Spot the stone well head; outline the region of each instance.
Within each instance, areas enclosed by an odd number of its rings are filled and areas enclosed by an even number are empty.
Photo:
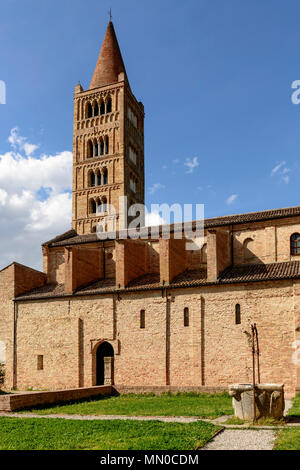
[[[283,417],[285,405],[284,398],[284,384],[269,384],[257,384],[255,387],[255,393],[256,415],[257,419],[264,417],[270,417],[276,419],[280,419]],[[233,406],[236,418],[237,417],[244,420],[250,420],[254,419],[253,410],[253,384],[234,384],[229,386],[229,393],[233,400]]]

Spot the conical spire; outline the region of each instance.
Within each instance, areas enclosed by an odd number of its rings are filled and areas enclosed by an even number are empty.
[[[118,82],[118,75],[123,72],[127,80],[126,71],[113,24],[110,20],[107,29],[100,53],[89,89],[92,89],[105,86],[114,83]]]

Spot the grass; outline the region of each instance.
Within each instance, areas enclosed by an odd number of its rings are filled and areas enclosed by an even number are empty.
[[[300,450],[300,429],[298,428],[291,428],[280,431],[275,443],[274,450]]]
[[[278,435],[277,439],[275,443],[274,450],[300,450],[300,428],[291,428],[282,430]],[[300,393],[294,399],[292,408],[288,411],[288,416],[300,416]]]
[[[0,450],[194,450],[204,446],[213,436],[219,428],[211,424],[199,421],[194,423],[183,424],[179,423],[164,423],[156,421],[132,421],[110,420],[100,421],[91,420],[82,421],[58,419],[10,418],[2,417],[0,421]]]
[[[232,401],[227,393],[219,394],[206,394],[182,393],[180,394],[163,394],[158,396],[152,395],[135,395],[131,394],[114,397],[105,397],[62,405],[31,409],[30,411],[40,414],[68,414],[91,415],[116,415],[139,416],[195,416],[205,418],[216,418],[225,414],[233,414]]]
[[[289,410],[288,415],[289,416],[300,416],[300,394],[297,394],[293,401],[293,405],[291,409]]]
[[[232,425],[247,425],[252,427],[259,426],[283,426],[287,425],[285,419],[278,419],[267,417],[263,417],[254,422],[251,420],[243,420],[237,417],[233,416],[232,415],[225,423],[225,424]]]

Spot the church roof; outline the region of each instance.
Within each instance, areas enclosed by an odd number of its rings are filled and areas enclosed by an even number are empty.
[[[92,89],[101,87],[118,82],[118,76],[120,73],[124,73],[127,80],[126,71],[119,46],[114,27],[112,22],[110,20],[107,29],[96,66],[90,85],[89,89]]]
[[[224,270],[220,275],[217,281],[213,282],[207,280],[207,275],[206,270],[202,269],[183,272],[174,279],[169,286],[164,286],[170,289],[200,287],[212,285],[240,284],[254,282],[261,282],[300,279],[300,261],[290,261],[288,262],[232,266]],[[78,289],[72,296],[80,296],[97,295],[113,293],[159,290],[163,287],[160,283],[159,274],[153,274],[148,274],[132,281],[126,288],[121,289],[117,289],[113,279],[101,279],[85,287]],[[70,297],[64,293],[64,284],[48,284],[18,297],[17,300],[36,300],[46,298],[51,298]]]
[[[205,229],[213,229],[218,227],[251,223],[262,222],[266,221],[300,216],[300,206],[285,208],[247,213],[210,218],[204,220],[204,225]],[[43,244],[49,246],[63,246],[98,242],[99,239],[96,233],[82,235],[78,235],[74,229],[49,241]],[[169,227],[171,233],[182,230],[181,224],[173,224]],[[190,231],[195,230],[196,226],[196,221],[186,223],[186,232],[188,232],[190,226]],[[141,229],[140,236],[144,236],[151,233],[151,227],[146,227]],[[110,238],[109,233],[106,234],[108,241]],[[160,226],[160,232],[161,232],[163,226]]]

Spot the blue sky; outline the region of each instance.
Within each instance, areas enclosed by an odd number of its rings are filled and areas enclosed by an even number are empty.
[[[7,105],[0,105],[0,157],[14,150],[14,159],[39,159],[59,155],[65,165],[65,152],[72,151],[73,99],[74,85],[80,80],[84,88],[88,88],[108,22],[108,9],[112,8],[114,23],[131,86],[137,98],[144,102],[146,114],[145,129],[146,203],[205,203],[205,217],[299,205],[298,182],[300,174],[300,107],[291,103],[292,82],[300,78],[298,46],[300,39],[299,17],[300,1],[264,0],[151,0],[88,0],[84,2],[77,0],[2,0],[0,15],[0,78],[7,84]],[[51,183],[47,184],[47,174],[41,178],[41,189],[37,180],[31,188],[38,200],[44,201],[51,192],[55,170],[51,170]],[[46,227],[36,237],[36,241],[57,229],[70,226],[65,213],[63,223]],[[67,179],[56,187],[56,196],[66,192],[71,181]],[[19,141],[8,141],[12,129],[18,127]],[[0,187],[10,195],[14,185],[13,178],[9,189],[3,186],[0,174]],[[26,153],[23,146],[26,142],[39,147]],[[27,190],[26,181],[19,184],[16,194]]]

